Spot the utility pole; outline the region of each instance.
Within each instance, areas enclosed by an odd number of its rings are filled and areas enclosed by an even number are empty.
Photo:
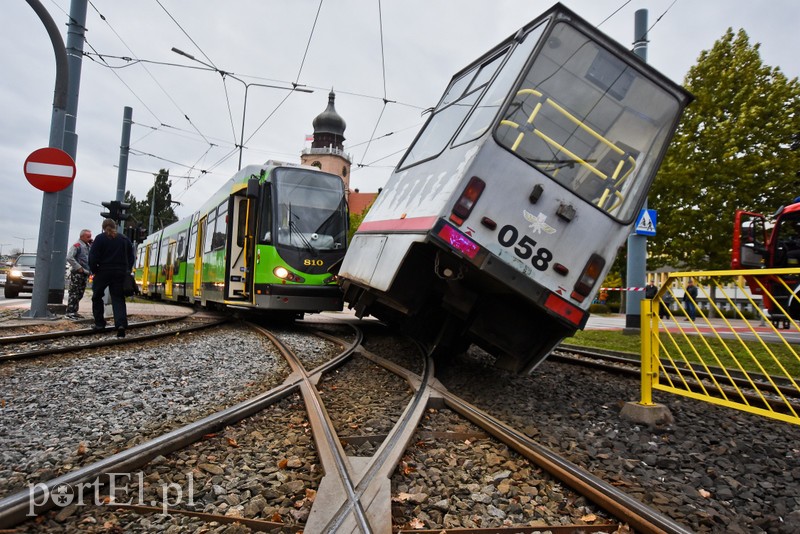
[[[635,231],[629,235],[627,242],[627,263],[626,284],[627,288],[636,287],[642,288],[645,286],[646,270],[647,242],[646,236],[636,234]],[[647,26],[648,12],[645,8],[635,11],[634,53],[646,62],[647,58]],[[625,328],[639,330],[641,326],[641,301],[643,297],[643,291],[626,291],[626,317]],[[642,209],[647,209],[646,199]]]
[[[67,90],[70,77],[66,52],[63,39],[56,24],[48,12],[38,0],[27,0],[45,26],[53,47],[56,61],[56,76],[49,142],[49,147],[61,149],[63,145],[67,102]],[[57,202],[56,193],[44,192],[41,210],[36,263],[38,278],[46,282],[34,285],[30,310],[23,315],[24,318],[56,318],[47,309],[49,288],[51,260],[55,230],[54,217]],[[63,291],[65,254],[62,259],[60,271],[62,291]]]
[[[123,115],[123,120],[119,159],[117,183],[116,198],[117,202],[124,202],[124,198],[126,186],[126,181],[130,141],[130,136],[132,120],[132,108],[125,105]],[[124,231],[125,222],[123,218],[120,223],[120,232]]]
[[[77,149],[78,137],[76,127],[86,19],[88,0],[71,0],[66,46],[69,77],[67,88],[65,124],[63,132],[63,150],[77,162]],[[48,278],[49,282],[48,303],[62,305],[65,286],[64,269],[67,248],[69,244],[69,229],[71,218],[71,209],[74,185],[70,184],[67,188],[56,193],[56,201],[52,252],[51,261],[56,268],[52,269]],[[52,213],[47,215],[52,218]]]

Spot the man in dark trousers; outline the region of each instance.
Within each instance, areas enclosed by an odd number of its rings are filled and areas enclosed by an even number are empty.
[[[95,239],[89,253],[89,266],[94,276],[93,286],[92,309],[94,320],[93,329],[104,329],[106,325],[103,298],[106,288],[108,288],[111,298],[115,329],[118,337],[125,337],[125,330],[127,326],[127,316],[126,305],[123,293],[123,285],[125,278],[129,276],[134,264],[134,250],[131,242],[124,234],[118,234],[115,221],[111,219],[105,219],[102,224],[102,232]]]

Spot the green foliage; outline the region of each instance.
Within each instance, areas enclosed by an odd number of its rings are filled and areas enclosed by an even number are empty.
[[[649,267],[669,265],[692,269],[724,269],[729,267],[733,217],[737,208],[770,214],[800,193],[796,175],[800,167],[800,153],[797,149],[797,135],[800,130],[800,86],[797,79],[788,79],[777,69],[762,64],[758,44],[751,45],[746,32],[729,30],[709,51],[703,51],[685,78],[685,86],[697,98],[687,109],[649,195],[649,207],[658,210],[658,236],[649,240]]]
[[[347,240],[348,244],[352,241],[352,237],[371,208],[374,203],[374,199],[363,211],[363,212],[359,214],[349,213],[349,221],[348,238]]]
[[[179,220],[173,209],[173,204],[170,190],[172,184],[169,178],[169,170],[161,169],[155,179],[153,187],[148,191],[146,199],[139,201],[128,190],[125,195],[125,201],[131,203],[131,208],[129,212],[132,216],[131,225],[139,225],[148,229],[152,205],[154,218],[153,232]],[[151,204],[155,189],[155,205]]]

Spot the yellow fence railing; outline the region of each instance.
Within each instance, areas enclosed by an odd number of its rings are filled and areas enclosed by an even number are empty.
[[[800,301],[800,268],[671,273],[655,298],[642,300],[641,307],[642,329],[642,387],[640,404],[653,405],[653,389],[668,392],[800,425]]]

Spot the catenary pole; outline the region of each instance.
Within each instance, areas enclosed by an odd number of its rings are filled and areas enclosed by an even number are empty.
[[[63,143],[63,150],[77,162],[77,148],[78,138],[76,126],[83,53],[88,0],[72,0],[71,2],[67,33],[66,49],[69,73],[69,81],[67,91],[67,102]],[[51,257],[53,268],[50,273],[48,300],[49,304],[61,304],[64,298],[65,278],[65,269],[57,266],[65,266],[66,252],[69,242],[69,232],[73,191],[73,183],[66,188],[56,193],[56,207],[54,225],[53,246]]]
[[[643,235],[639,235],[634,232],[629,235],[627,242],[627,287],[645,287],[646,273],[647,238]],[[647,62],[647,28],[648,12],[645,8],[635,11],[634,46],[632,51],[644,61]],[[639,329],[641,325],[641,303],[644,293],[640,291],[626,291],[626,318],[625,325],[626,329]],[[646,199],[642,209],[647,209]]]
[[[130,137],[132,121],[132,108],[125,105],[124,109],[119,160],[117,181],[116,198],[117,201],[124,202],[124,198],[126,187],[126,180],[127,174],[130,143]],[[125,224],[125,220],[120,220],[120,231],[124,230]]]
[[[62,37],[56,24],[48,12],[38,0],[26,0],[44,25],[53,46],[56,64],[56,77],[49,143],[49,147],[62,149],[63,145],[69,74],[67,55]],[[53,215],[56,211],[56,193],[43,192],[43,197],[37,249],[37,279],[41,282],[34,284],[30,310],[22,316],[26,318],[54,318],[47,308],[51,261],[51,253],[53,249],[54,221]],[[61,272],[63,286],[64,268]]]

